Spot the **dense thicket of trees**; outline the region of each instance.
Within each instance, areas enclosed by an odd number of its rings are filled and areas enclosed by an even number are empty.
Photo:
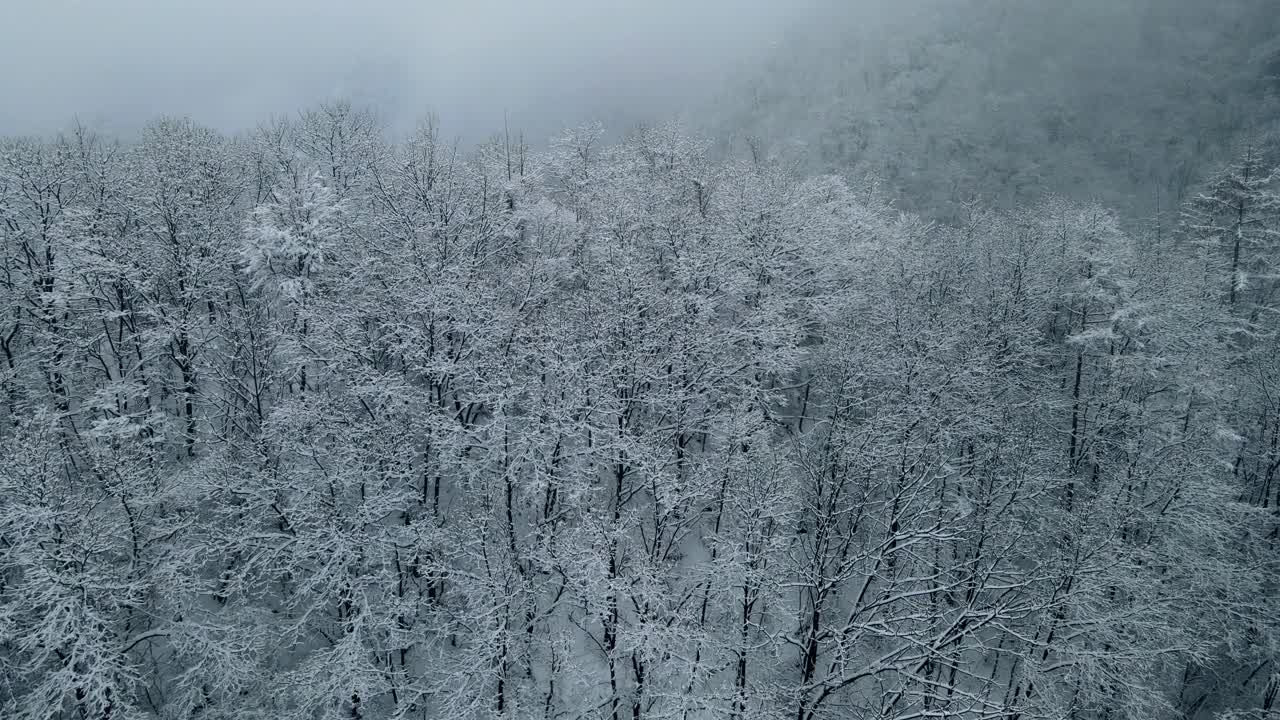
[[[136,144],[118,145],[83,129],[52,140],[8,139],[0,147],[0,396],[0,713],[9,718],[895,718],[1260,718],[1277,711],[1280,381],[1277,280],[1280,178],[1266,147],[1249,147],[1187,201],[1183,220],[1131,237],[1108,209],[1049,198],[999,214],[970,204],[955,225],[934,225],[895,210],[873,185],[799,176],[763,160],[722,161],[674,126],[643,130],[612,146],[591,126],[566,133],[541,154],[505,137],[469,152],[443,141],[429,122],[405,142],[387,142],[372,116],[335,103],[230,139],[185,120],[157,120]]]

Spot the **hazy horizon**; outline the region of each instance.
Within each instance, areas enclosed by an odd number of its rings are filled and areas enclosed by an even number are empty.
[[[537,135],[588,119],[649,120],[678,113],[718,91],[735,69],[759,56],[813,0],[796,3],[720,0],[692,4],[663,0],[644,3],[555,0],[535,6],[502,0],[450,3],[383,0],[357,5],[329,0],[307,3],[290,0],[261,7],[245,0],[231,0],[214,7],[180,7],[157,0],[124,0],[110,6],[54,0],[12,8],[11,35],[0,49],[0,65],[23,70],[0,74],[0,94],[16,100],[0,106],[0,134],[43,133],[68,126],[75,120],[126,134],[159,115],[187,115],[222,131],[236,131],[323,100],[341,97],[376,108],[392,129],[406,127],[430,112],[440,118],[447,132],[472,140],[502,128],[503,121]]]

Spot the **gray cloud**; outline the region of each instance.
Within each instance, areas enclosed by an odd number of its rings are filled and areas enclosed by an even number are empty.
[[[504,113],[536,136],[588,117],[640,119],[671,114],[718,91],[727,76],[769,46],[804,3],[793,0],[373,0],[362,2],[334,0],[10,0],[5,11],[5,40],[0,45],[0,133],[39,132],[64,126],[74,117],[124,133],[158,114],[188,114],[219,129],[236,130],[327,97],[347,96],[379,106],[393,126],[403,126],[429,109],[437,112],[450,132],[473,138],[501,128]]]

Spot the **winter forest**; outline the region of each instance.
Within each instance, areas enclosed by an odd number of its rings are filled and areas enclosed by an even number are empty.
[[[240,127],[215,127],[194,116],[160,114],[122,133],[73,120],[0,138],[0,714],[14,720],[540,719],[547,720],[1276,720],[1280,709],[1280,17],[1269,0],[912,1],[895,13],[828,3],[792,17],[779,41],[722,73],[696,108],[606,127],[584,113],[544,139],[493,117],[474,142],[425,111],[403,125],[374,104],[332,97]]]

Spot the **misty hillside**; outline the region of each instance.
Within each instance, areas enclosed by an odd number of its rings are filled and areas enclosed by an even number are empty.
[[[1013,1],[618,3],[345,4],[327,0],[185,6],[142,0],[102,7],[51,0],[13,9],[17,29],[0,49],[0,146],[0,717],[4,720],[840,720],[1280,720],[1280,14],[1264,0]]]
[[[777,152],[802,158],[808,167],[850,175],[873,174],[893,188],[905,204],[928,214],[954,216],[960,203],[976,198],[1008,208],[1048,192],[1060,192],[1082,200],[1096,199],[1130,213],[1150,214],[1182,202],[1205,171],[1242,137],[1274,132],[1280,87],[1280,14],[1270,0],[1150,0],[1038,3],[1019,0],[914,0],[887,11],[879,7],[843,14],[835,5],[793,30],[789,40],[731,90],[720,126],[727,134],[765,142]]]

